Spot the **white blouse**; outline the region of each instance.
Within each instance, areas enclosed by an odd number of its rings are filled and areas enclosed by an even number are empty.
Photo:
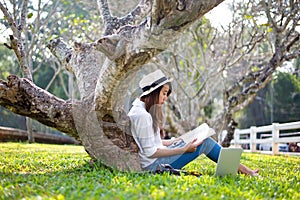
[[[131,104],[133,105],[128,114],[130,118],[131,122],[131,131],[136,142],[139,148],[140,163],[142,168],[144,168],[148,166],[154,162],[157,158],[150,158],[157,150],[159,148],[165,148],[167,147],[163,146],[162,141],[160,135],[160,131],[159,129],[155,135],[153,127],[153,121],[151,115],[146,111],[144,102],[143,102],[138,99],[137,99]]]

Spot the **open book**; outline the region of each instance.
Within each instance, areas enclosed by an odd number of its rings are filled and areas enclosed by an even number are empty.
[[[184,134],[179,137],[180,138],[186,143],[192,142],[195,138],[197,138],[197,142],[203,141],[205,139],[215,134],[215,133],[214,129],[210,128],[206,123],[204,123],[202,124],[196,128]]]

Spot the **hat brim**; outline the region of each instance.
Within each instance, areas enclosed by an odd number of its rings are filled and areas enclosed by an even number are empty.
[[[161,86],[172,81],[174,79],[171,78],[169,79],[168,79],[162,82],[154,87],[152,87],[148,90],[142,93],[140,96],[141,97],[145,96],[149,94]]]

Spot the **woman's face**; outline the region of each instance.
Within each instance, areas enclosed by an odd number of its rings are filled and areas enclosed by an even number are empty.
[[[165,84],[160,91],[159,98],[159,104],[164,104],[164,103],[167,99],[168,97],[169,85]]]

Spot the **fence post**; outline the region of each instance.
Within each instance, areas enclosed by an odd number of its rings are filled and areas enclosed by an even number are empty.
[[[239,141],[240,135],[237,128],[236,130],[235,128],[234,137],[234,145],[235,147],[239,147]]]
[[[251,126],[250,129],[250,151],[252,152],[256,152],[256,128],[255,126]]]
[[[222,132],[221,130],[221,132],[218,136],[218,143],[221,144],[223,140],[223,136],[225,133],[224,129]]]
[[[275,155],[279,154],[278,140],[279,138],[279,129],[277,127],[278,123],[272,123],[272,154]]]

